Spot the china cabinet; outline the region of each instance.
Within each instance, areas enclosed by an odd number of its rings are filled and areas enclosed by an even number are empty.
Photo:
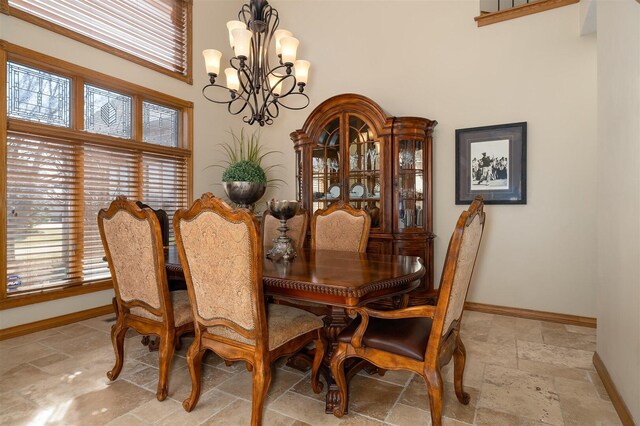
[[[367,251],[373,253],[388,253],[421,256],[427,271],[420,287],[412,293],[410,304],[423,303],[424,292],[433,288],[433,241],[432,196],[432,133],[437,121],[416,117],[390,117],[373,101],[363,96],[354,94],[342,94],[324,101],[309,116],[301,129],[291,133],[296,155],[297,198],[311,214],[339,200],[368,211],[371,217],[371,231]]]

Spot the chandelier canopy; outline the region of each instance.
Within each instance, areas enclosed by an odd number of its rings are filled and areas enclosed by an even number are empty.
[[[261,126],[273,124],[273,119],[279,116],[280,107],[293,110],[305,109],[309,104],[309,97],[303,92],[307,82],[310,63],[304,60],[295,60],[299,43],[289,30],[278,29],[279,21],[278,11],[270,6],[266,0],[250,0],[250,4],[244,4],[238,14],[238,20],[228,22],[229,41],[235,55],[229,61],[230,67],[225,69],[226,87],[216,83],[220,68],[222,54],[219,50],[209,49],[203,51],[210,83],[205,86],[202,91],[205,98],[215,103],[226,104],[229,112],[234,116],[248,110],[243,120],[250,125],[257,123]],[[277,54],[277,65],[270,67],[270,58],[275,59]],[[269,49],[272,39],[276,42],[274,52]]]

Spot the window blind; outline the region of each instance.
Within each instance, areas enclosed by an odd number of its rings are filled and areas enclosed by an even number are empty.
[[[81,271],[76,261],[77,240],[69,237],[76,234],[81,225],[80,210],[80,195],[76,186],[78,154],[77,146],[39,137],[8,134],[7,141],[7,262],[7,275],[13,277],[8,289],[10,293],[14,289],[11,284],[22,283],[18,290],[29,290],[66,284],[81,279]]]
[[[58,28],[47,27],[68,36],[78,35],[87,39],[93,40],[123,52],[132,60],[138,58],[167,70],[184,76],[188,75],[188,64],[190,13],[190,0],[139,0],[133,1],[111,0],[8,0],[9,6],[39,19],[55,24]],[[82,41],[86,41],[77,37],[73,37]]]
[[[110,273],[107,262],[103,261],[104,251],[97,223],[97,215],[100,209],[105,208],[119,195],[123,195],[131,199],[136,199],[137,193],[138,169],[138,157],[134,152],[103,147],[95,145],[85,145],[83,152],[84,171],[83,186],[84,208],[83,249],[83,272],[85,281],[109,277]]]
[[[169,217],[169,234],[170,244],[174,244],[173,221],[173,216],[178,209],[183,208],[188,205],[187,193],[188,183],[188,171],[186,158],[164,156],[146,153],[142,155],[142,197],[143,201],[154,209],[162,209],[166,211]]]

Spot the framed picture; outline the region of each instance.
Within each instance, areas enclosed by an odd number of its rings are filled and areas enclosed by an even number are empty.
[[[462,129],[456,129],[456,204],[469,204],[476,195],[482,195],[486,204],[526,204],[526,144],[527,122]]]

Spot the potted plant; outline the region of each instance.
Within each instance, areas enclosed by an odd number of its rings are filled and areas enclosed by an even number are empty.
[[[260,136],[259,129],[248,135],[243,128],[238,136],[231,130],[232,142],[219,144],[227,158],[222,161],[225,169],[222,176],[223,187],[228,197],[241,208],[247,208],[259,200],[264,194],[268,183],[282,180],[266,178],[268,171],[279,165],[272,165],[265,168],[261,165],[264,158],[280,151],[266,151],[260,143]]]

